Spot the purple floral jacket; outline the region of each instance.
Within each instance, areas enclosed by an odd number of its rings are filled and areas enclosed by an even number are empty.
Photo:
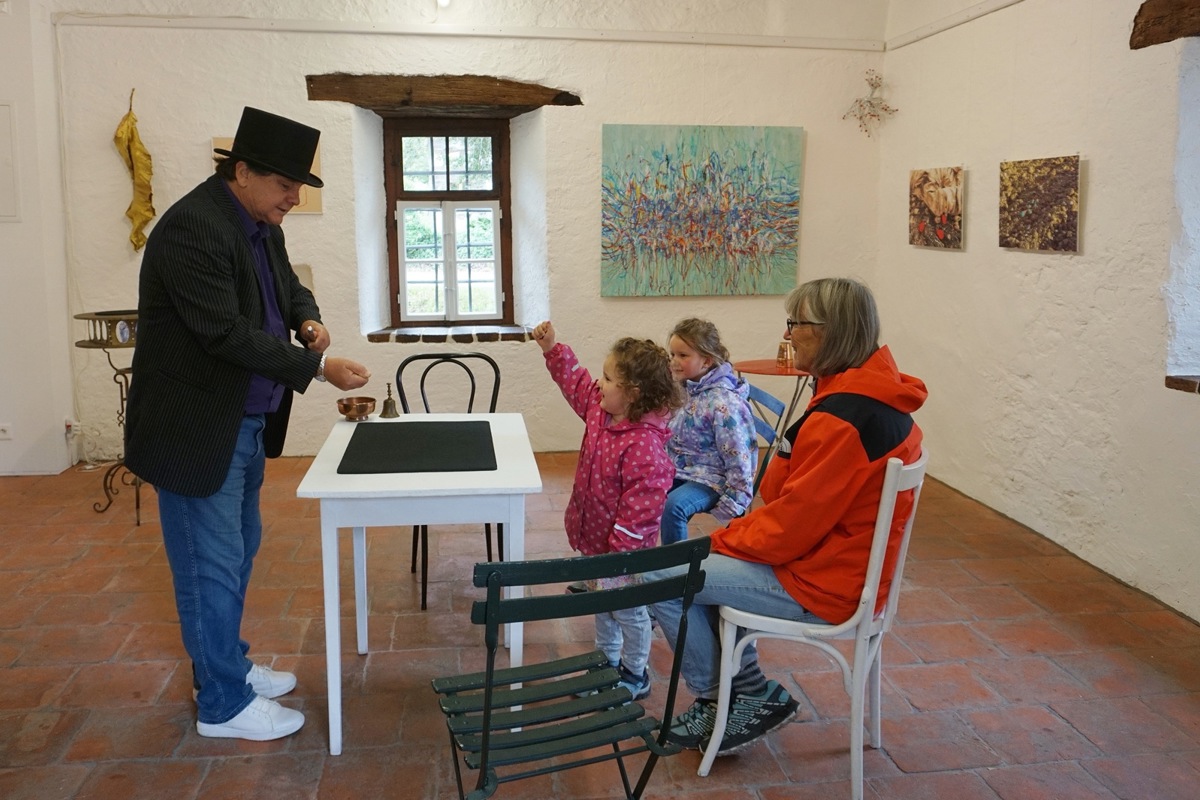
[[[672,436],[668,444],[668,451],[673,461],[678,479],[698,483],[709,487],[721,495],[711,514],[723,525],[746,512],[752,500],[752,491],[758,452],[757,439],[751,410],[747,400],[749,390],[745,381],[734,375],[731,365],[726,362],[709,371],[697,381],[686,381],[687,403],[669,420]]]

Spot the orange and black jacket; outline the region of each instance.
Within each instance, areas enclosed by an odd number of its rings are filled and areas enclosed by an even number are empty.
[[[862,593],[873,531],[887,460],[894,456],[909,464],[918,459],[923,434],[910,415],[922,406],[928,393],[922,380],[900,373],[887,347],[881,347],[860,367],[819,379],[815,395],[800,420],[786,431],[779,448],[768,467],[760,490],[764,504],[712,534],[712,551],[747,561],[771,565],[784,588],[801,606],[828,622],[838,624],[853,614]],[[911,491],[898,498],[879,594],[881,605],[887,594],[903,528],[912,507]]]

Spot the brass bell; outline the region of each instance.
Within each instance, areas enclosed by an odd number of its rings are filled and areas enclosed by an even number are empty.
[[[400,416],[396,403],[392,396],[390,381],[387,385],[387,396],[384,401],[382,410],[380,414],[380,418],[395,418]]]

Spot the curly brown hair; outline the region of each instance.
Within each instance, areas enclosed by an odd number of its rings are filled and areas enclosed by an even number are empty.
[[[672,377],[670,370],[670,359],[666,350],[652,340],[624,337],[616,342],[611,351],[617,376],[622,384],[635,390],[627,415],[630,421],[636,422],[644,415],[651,412],[668,413],[682,406],[685,399],[681,387]]]

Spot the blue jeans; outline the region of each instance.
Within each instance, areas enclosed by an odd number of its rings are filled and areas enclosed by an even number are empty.
[[[213,724],[225,723],[249,705],[256,695],[245,679],[252,665],[246,655],[250,647],[240,636],[244,605],[254,557],[260,547],[262,528],[258,501],[266,462],[261,438],[265,422],[264,415],[247,415],[242,421],[235,452],[224,483],[215,494],[202,498],[189,497],[158,489],[158,503],[165,548],[172,574],[183,643],[193,665],[194,680],[198,686],[198,721]]]
[[[719,606],[728,605],[745,611],[797,621],[820,622],[820,618],[807,611],[786,592],[768,565],[748,562],[718,554],[710,554],[702,564],[706,575],[704,589],[696,594],[688,615],[688,625],[681,670],[684,680],[695,697],[715,700],[718,695],[721,650]],[[682,600],[672,600],[653,605],[654,613],[669,643],[674,643],[682,613]],[[756,664],[758,656],[755,644],[746,647],[742,657],[740,669]],[[647,573],[648,580],[687,572],[687,565]]]
[[[633,674],[640,677],[644,672],[648,663],[652,634],[652,628],[647,605],[595,614],[596,648],[604,653],[612,664],[622,663]]]
[[[667,496],[661,523],[660,544],[670,544],[688,539],[688,523],[692,516],[710,510],[716,506],[720,498],[719,493],[709,487],[699,483],[676,480]]]

